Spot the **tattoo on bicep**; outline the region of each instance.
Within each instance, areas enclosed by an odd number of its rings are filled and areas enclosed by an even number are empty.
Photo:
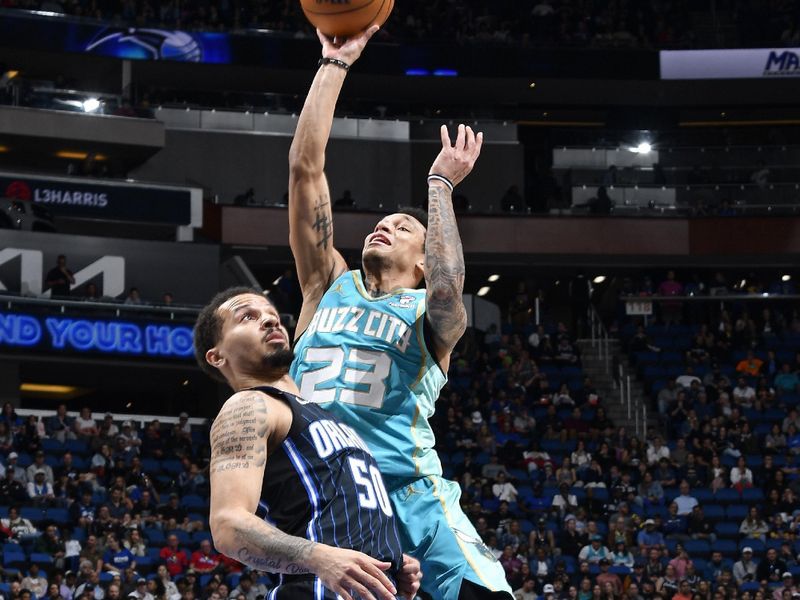
[[[317,233],[317,247],[328,248],[329,241],[332,237],[332,217],[329,197],[325,195],[321,195],[314,207],[315,215],[315,220],[312,226]]]
[[[262,467],[266,462],[267,409],[264,400],[259,393],[251,393],[243,396],[225,407],[215,420],[211,432],[211,443],[212,449],[210,467],[211,473],[248,468],[252,466]]]
[[[431,186],[429,190],[428,226],[425,257],[428,317],[435,330],[437,336],[446,342],[454,344],[462,334],[466,323],[466,315],[463,305],[462,295],[465,275],[465,268],[463,250],[449,192],[439,187]]]

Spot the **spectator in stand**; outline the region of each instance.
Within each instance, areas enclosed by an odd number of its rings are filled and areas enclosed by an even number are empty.
[[[28,575],[22,579],[21,584],[22,588],[28,590],[37,596],[37,598],[42,598],[46,595],[48,584],[45,574],[41,572],[38,564],[32,563],[30,566]]]
[[[67,260],[65,255],[62,254],[57,257],[57,265],[49,271],[46,276],[45,286],[51,291],[52,296],[56,297],[60,296],[65,297],[70,295],[71,285],[75,285],[75,279],[72,272],[67,266]]]
[[[775,376],[774,381],[775,388],[779,394],[785,393],[790,394],[797,393],[800,388],[800,377],[797,372],[792,372],[790,363],[784,363],[780,368],[780,372]]]
[[[85,564],[88,563],[89,569],[93,572],[99,573],[103,567],[103,552],[95,535],[91,534],[87,536],[86,542],[79,556],[81,560],[80,565],[81,572],[85,570]]]
[[[652,466],[659,462],[663,458],[669,460],[670,456],[670,450],[664,443],[663,438],[657,436],[647,451],[647,461],[650,466]]]
[[[566,482],[559,485],[559,493],[553,497],[551,505],[561,518],[568,514],[574,513],[578,506],[578,502],[576,496],[570,493],[570,486]]]
[[[763,585],[774,586],[779,585],[782,579],[782,574],[786,571],[787,565],[778,556],[776,548],[768,548],[764,557],[758,565],[756,573],[756,580]]]
[[[45,419],[44,422],[46,435],[63,443],[68,439],[74,439],[75,435],[73,428],[74,418],[67,416],[67,405],[61,402],[57,407],[56,414]]]
[[[759,375],[762,367],[764,365],[764,361],[755,356],[754,350],[748,350],[746,357],[736,364],[736,372],[748,376],[755,377]]]
[[[708,521],[705,517],[702,507],[698,504],[692,510],[691,514],[688,519],[687,526],[687,531],[691,538],[697,540],[706,540],[713,544],[716,540],[716,536],[713,524]]]
[[[663,322],[668,325],[680,322],[682,318],[682,302],[673,300],[664,300],[660,303]],[[675,271],[669,270],[665,279],[659,286],[656,293],[661,296],[682,296],[684,292],[683,285],[675,279]]]
[[[125,453],[131,455],[139,455],[139,447],[141,446],[142,442],[133,426],[133,423],[129,420],[127,420],[122,423],[121,433],[117,437],[118,441],[120,438],[125,441],[123,445]]]
[[[737,386],[733,388],[732,395],[733,401],[740,404],[750,404],[756,395],[755,389],[748,385],[747,380],[743,377],[739,377],[737,381]]]
[[[578,554],[578,558],[580,561],[584,561],[590,564],[597,564],[602,560],[610,557],[610,553],[607,547],[602,544],[602,536],[598,534],[593,534],[590,538],[590,543],[582,548]]]
[[[35,472],[34,479],[27,484],[27,493],[31,503],[37,506],[45,507],[54,504],[55,497],[52,485],[46,481],[46,476],[45,471],[40,469]]]
[[[128,293],[124,300],[124,304],[129,305],[142,305],[143,301],[141,297],[140,292],[138,288],[134,286],[130,288]]]
[[[506,480],[506,474],[503,472],[499,472],[496,481],[492,487],[492,492],[495,497],[501,501],[516,502],[518,493],[514,485],[510,482]]]
[[[637,490],[636,502],[641,506],[659,505],[663,502],[664,492],[662,486],[658,481],[655,481],[651,472],[646,471],[640,484]]]
[[[129,529],[123,542],[124,548],[130,551],[131,554],[136,558],[147,556],[147,546],[143,537],[139,529],[134,527],[133,529]]]
[[[661,532],[656,530],[656,524],[654,520],[649,518],[644,521],[643,528],[637,535],[637,545],[642,556],[648,556],[652,548],[661,549],[665,546],[664,536]]]
[[[74,431],[78,439],[82,439],[90,442],[92,438],[99,435],[99,429],[96,422],[92,417],[91,409],[88,407],[83,407],[80,411],[79,416],[75,419],[74,426]]]
[[[745,488],[753,487],[753,472],[748,468],[744,457],[740,456],[737,460],[736,466],[731,469],[730,475],[731,487],[733,487],[740,491]]]
[[[696,498],[690,495],[690,488],[689,483],[685,480],[681,481],[679,488],[680,495],[676,497],[674,501],[677,506],[677,514],[683,516],[691,514],[695,506],[698,506],[698,502]]]
[[[0,525],[7,530],[11,531],[12,535],[12,540],[18,542],[35,538],[39,535],[39,532],[29,519],[21,517],[17,506],[11,506],[8,511],[8,517],[4,519],[0,519]]]
[[[52,524],[47,526],[44,533],[37,541],[35,545],[36,551],[50,555],[53,559],[55,568],[60,570],[64,568],[64,559],[66,551],[64,543],[59,537],[57,527]]]
[[[775,588],[773,592],[773,600],[782,600],[785,591],[793,595],[799,590],[794,584],[794,578],[791,572],[786,571],[782,574],[781,581],[781,585]]]
[[[116,536],[109,535],[107,539],[107,548],[103,556],[103,563],[102,570],[121,573],[130,568],[136,569],[136,561],[134,555],[127,549],[122,547]]]
[[[740,586],[744,583],[755,580],[757,569],[757,565],[752,559],[753,555],[753,551],[751,547],[747,546],[742,549],[741,560],[737,561],[733,566],[733,577],[737,585]]]
[[[613,586],[614,594],[619,595],[622,591],[622,582],[617,574],[609,572],[611,562],[607,557],[599,561],[600,572],[596,577],[596,582],[603,587],[608,583],[609,583]]]
[[[26,470],[26,477],[29,482],[34,481],[35,475],[38,471],[42,471],[45,475],[46,482],[52,484],[54,483],[54,477],[52,468],[45,463],[45,453],[41,450],[36,452],[34,461]]]
[[[195,551],[191,556],[190,565],[196,572],[202,575],[212,573],[218,570],[220,565],[220,555],[213,551],[210,540],[205,539],[201,541],[199,550]]]
[[[166,565],[162,564],[157,567],[156,578],[162,585],[164,589],[164,600],[180,600],[181,596],[175,583],[172,579]]]
[[[739,529],[740,534],[748,538],[755,538],[761,540],[762,542],[766,541],[766,536],[769,532],[769,526],[760,515],[758,507],[754,506],[750,506],[747,517],[742,522]]]
[[[165,445],[158,427],[158,421],[153,421],[147,425],[145,429],[141,447],[141,453],[142,457],[160,459],[164,458],[164,453]]]
[[[167,537],[167,546],[161,549],[159,556],[161,560],[165,562],[169,575],[174,578],[182,574],[189,565],[189,561],[185,552],[179,548],[179,542],[176,535],[172,534]]]

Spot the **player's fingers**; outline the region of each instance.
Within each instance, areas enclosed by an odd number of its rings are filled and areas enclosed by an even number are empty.
[[[379,31],[380,27],[379,25],[375,24],[368,29],[367,29],[364,35],[367,41]]]
[[[331,40],[317,28],[316,32],[320,41],[323,45],[330,44]]]
[[[459,124],[458,128],[458,132],[455,146],[456,150],[461,150],[464,148],[466,136],[466,129],[463,124]]]
[[[475,144],[475,136],[474,132],[470,126],[466,126],[466,138],[465,149],[470,151],[474,148]]]
[[[475,146],[474,151],[476,159],[480,154],[483,142],[484,137],[483,132],[479,132],[476,137],[475,142]]]
[[[396,588],[389,578],[385,574],[381,569],[382,565],[387,565],[392,566],[388,563],[381,563],[377,560],[376,563],[365,565],[364,570],[366,571],[381,583],[383,587],[393,594],[396,594]]]
[[[354,577],[357,584],[362,586],[366,589],[372,590],[376,596],[382,600],[395,600],[395,591],[390,582],[391,589],[386,587],[383,582],[362,567],[362,571],[354,573],[351,577]],[[361,594],[361,591],[354,587],[353,590]]]
[[[352,596],[341,586],[336,586],[333,590],[337,595],[339,597],[343,600],[353,600]]]
[[[369,591],[368,587],[360,582],[356,578],[349,584],[350,591],[355,593],[356,597],[361,598],[365,600],[376,600],[375,596]],[[390,595],[388,600],[394,600]]]
[[[441,140],[442,142],[443,148],[452,148],[452,145],[447,126],[443,124],[440,129]]]

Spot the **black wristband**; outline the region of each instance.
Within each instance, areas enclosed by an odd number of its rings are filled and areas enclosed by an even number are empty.
[[[429,184],[431,180],[439,181],[443,183],[448,187],[451,192],[454,190],[454,184],[447,177],[437,174],[429,174],[427,179]]]
[[[320,67],[326,64],[330,64],[338,67],[348,72],[351,66],[345,62],[338,59],[332,58],[328,58],[324,57],[319,60],[318,65]]]

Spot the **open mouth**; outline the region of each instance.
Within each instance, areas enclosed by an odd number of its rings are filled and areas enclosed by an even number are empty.
[[[286,340],[285,336],[279,331],[275,331],[264,337],[264,342],[268,343],[276,341],[285,342]]]
[[[389,238],[383,234],[379,233],[375,233],[371,238],[368,245],[379,244],[389,246],[391,245]]]

